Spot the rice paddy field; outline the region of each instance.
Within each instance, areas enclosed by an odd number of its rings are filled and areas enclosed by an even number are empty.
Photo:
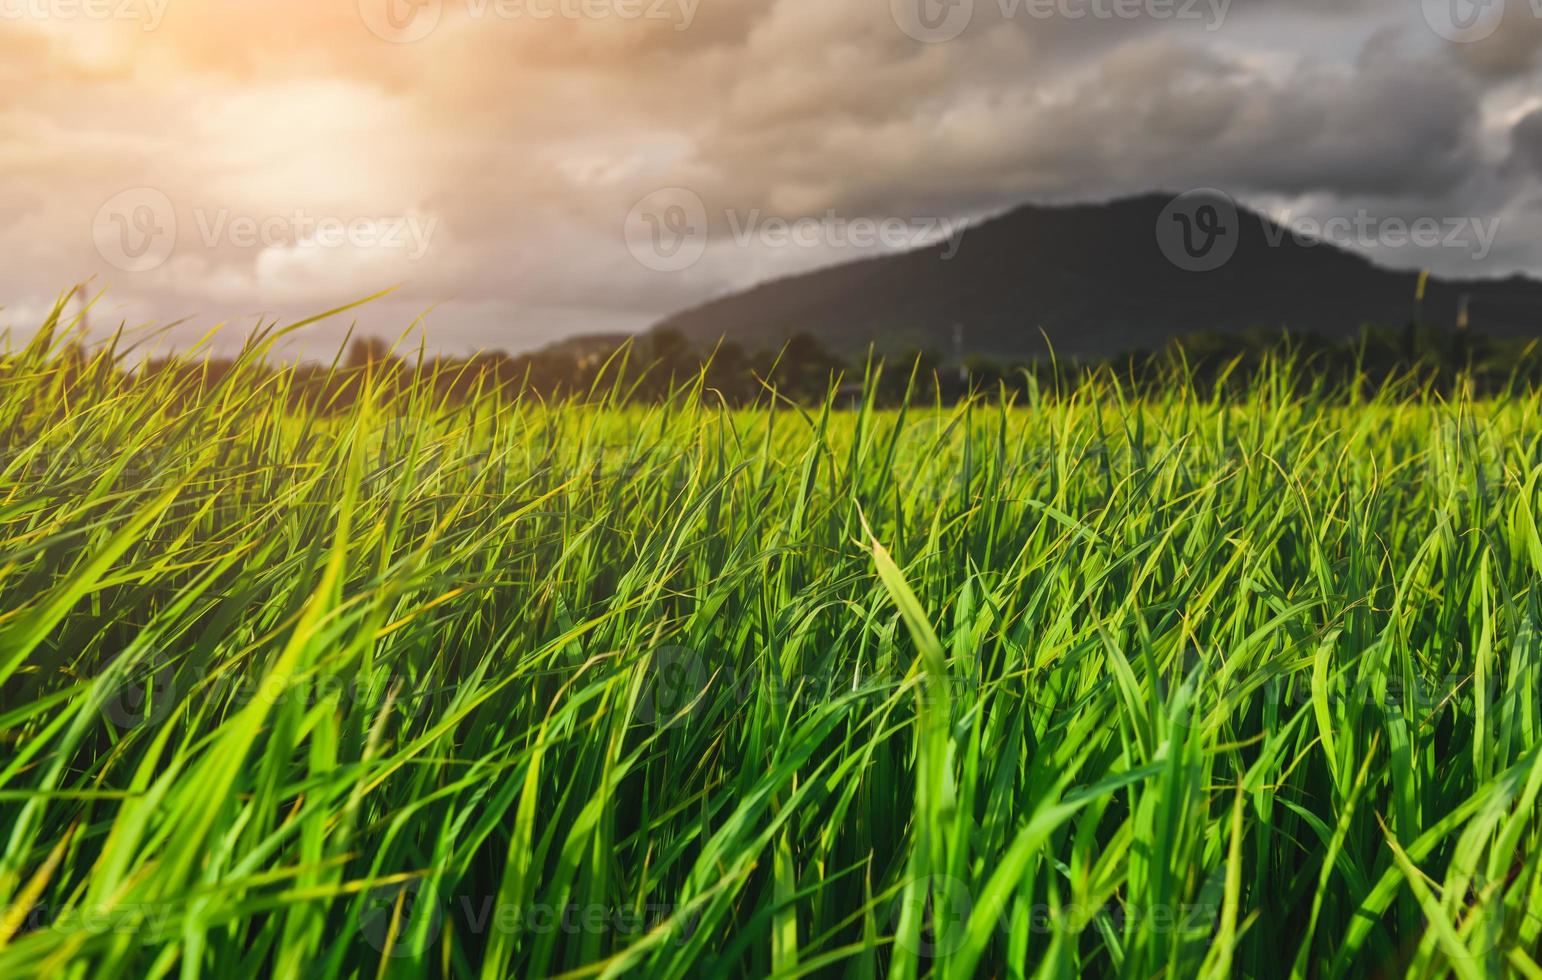
[[[1021,398],[880,410],[870,402],[729,409],[689,382],[664,404],[627,404],[617,389],[555,404],[488,389],[451,403],[431,384],[358,373],[351,398],[326,407],[294,399],[292,373],[259,369],[278,333],[257,338],[232,371],[134,377],[109,346],[82,360],[57,357],[48,334],[0,360],[0,969],[4,977],[1172,977],[1538,977],[1542,926],[1542,533],[1542,395],[1441,401],[1413,380],[1371,396],[1294,389],[1305,366],[1281,359],[1241,396],[1218,399],[1175,376],[1166,394],[1132,399],[1107,377],[1071,377]]]

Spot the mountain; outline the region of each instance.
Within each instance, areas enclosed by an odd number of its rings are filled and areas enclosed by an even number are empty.
[[[1271,220],[1225,199],[1153,194],[1102,204],[1022,207],[964,230],[960,241],[859,261],[767,283],[670,316],[657,325],[705,346],[724,338],[750,350],[777,347],[794,334],[810,333],[837,353],[859,356],[871,344],[884,353],[926,348],[947,354],[955,348],[955,324],[962,328],[966,352],[1010,360],[1039,356],[1046,350],[1041,328],[1061,355],[1094,356],[1156,348],[1172,337],[1196,331],[1231,333],[1256,328],[1289,329],[1337,340],[1369,324],[1400,327],[1416,317],[1417,273],[1382,269],[1361,255],[1324,242],[1300,242]],[[1518,276],[1503,280],[1430,280],[1421,318],[1428,324],[1454,326],[1465,294],[1473,329],[1491,337],[1542,334],[1542,282]],[[1228,256],[1212,271],[1192,271]]]

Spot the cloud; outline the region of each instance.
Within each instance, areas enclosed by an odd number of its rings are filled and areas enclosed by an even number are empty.
[[[10,24],[0,38],[0,250],[18,258],[0,271],[0,301],[36,310],[77,279],[111,283],[114,309],[142,317],[299,315],[400,282],[402,290],[371,314],[404,317],[433,306],[431,340],[441,347],[529,346],[581,328],[631,326],[752,281],[854,256],[838,247],[780,248],[735,242],[732,227],[751,217],[895,217],[916,222],[1000,211],[1026,198],[1064,201],[1215,184],[1259,203],[1308,202],[1321,214],[1373,204],[1444,214],[1486,214],[1521,205],[1542,175],[1542,129],[1523,83],[1535,57],[1536,23],[1518,20],[1483,45],[1445,45],[1405,0],[1235,0],[1220,23],[1133,17],[1004,16],[1000,0],[976,0],[976,15],[955,41],[928,45],[904,33],[888,0],[644,0],[624,8],[660,16],[570,17],[572,0],[446,0],[430,32],[398,44],[369,29],[369,0],[328,4],[290,0],[258,5],[218,0],[205,4],[173,3],[156,31],[134,24]],[[623,232],[629,211],[651,191],[680,185],[701,196],[713,230],[699,263],[664,274],[636,260]],[[124,271],[95,250],[92,227],[104,202],[135,186],[161,189],[174,204],[177,245],[167,262],[144,272]],[[304,231],[305,221],[386,221],[406,216],[435,222],[436,232],[416,260],[371,245],[318,248]],[[1542,246],[1511,244],[1499,254],[1516,266],[1542,272]],[[273,231],[252,245],[222,230],[246,218]],[[533,3],[559,14],[532,18]]]
[[[1519,165],[1529,169],[1535,176],[1542,177],[1542,108],[1524,117],[1513,127],[1512,134],[1513,160]]]

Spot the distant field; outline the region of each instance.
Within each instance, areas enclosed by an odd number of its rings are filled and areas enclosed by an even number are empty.
[[[34,347],[0,362],[0,976],[754,976],[1542,976],[1542,588],[1542,396],[1445,405],[1390,388],[1374,401],[1284,396],[1289,362],[1266,371],[1249,396],[1221,404],[1182,386],[1137,404],[1086,378],[1003,406],[719,410],[696,390],[657,406],[544,404],[488,393],[455,405],[361,372],[357,397],[325,414],[293,407],[288,377],[251,370],[135,385],[103,360],[62,360]]]

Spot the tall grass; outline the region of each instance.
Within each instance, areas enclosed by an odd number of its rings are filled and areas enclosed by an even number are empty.
[[[697,384],[660,405],[546,404],[487,389],[457,404],[437,402],[431,378],[402,386],[361,375],[355,400],[327,411],[292,398],[292,375],[256,370],[277,333],[255,338],[238,367],[218,378],[125,373],[116,346],[66,365],[54,324],[0,367],[0,976],[977,976],[1539,976],[1542,750],[1539,493],[1542,396],[1447,405],[1417,391],[1285,397],[1296,364],[1275,362],[1242,400],[1211,400],[1175,378],[1166,395],[1130,400],[1111,382],[1086,376],[1008,407],[986,398],[955,406],[724,410]]]

